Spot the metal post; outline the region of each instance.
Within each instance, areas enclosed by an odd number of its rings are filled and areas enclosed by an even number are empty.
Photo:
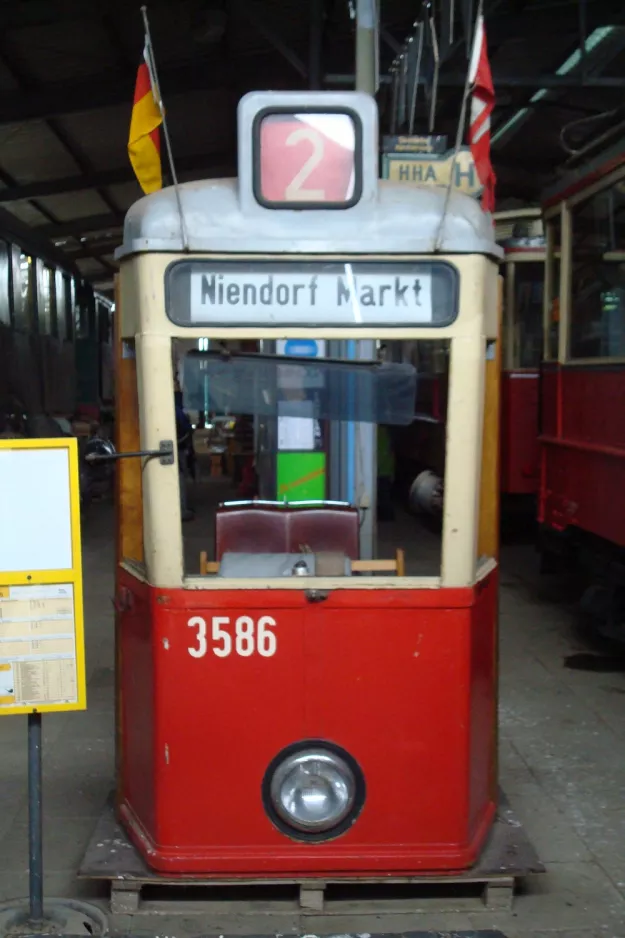
[[[372,559],[376,556],[377,521],[377,423],[360,423],[353,425],[355,429],[355,443],[354,450],[356,458],[354,477],[356,502],[363,510],[360,532],[360,555],[362,559]],[[357,342],[357,358],[364,360],[376,360],[376,342],[371,340]]]
[[[377,89],[377,17],[376,0],[357,0],[356,13],[356,90],[363,91],[375,96]]]
[[[343,422],[335,420],[329,422],[330,431],[329,436],[329,456],[327,470],[328,485],[327,490],[327,497],[331,500],[348,500],[344,483],[344,445]],[[337,340],[329,340],[327,346],[328,356],[332,358],[339,358],[344,357],[345,343]]]
[[[40,713],[35,712],[28,715],[28,794],[29,816],[29,885],[30,921],[34,923],[43,921],[43,850],[42,807],[42,721]]]
[[[353,479],[356,505],[364,509],[363,520],[360,530],[360,554],[363,559],[371,559],[375,554],[377,497],[377,428],[375,424],[365,424],[351,425],[351,433],[348,437],[348,455],[353,461]],[[377,90],[377,41],[378,29],[376,0],[356,0],[356,90],[375,95]],[[367,340],[357,342],[356,358],[361,359],[376,359],[375,342]]]
[[[323,25],[324,7],[323,0],[310,0],[310,22],[309,45],[309,61],[308,66],[309,88],[313,90],[320,90],[322,86],[323,64]]]

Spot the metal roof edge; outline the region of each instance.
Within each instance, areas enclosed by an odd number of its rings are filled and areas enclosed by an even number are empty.
[[[432,254],[479,254],[499,259],[504,255],[496,240],[493,220],[471,196],[456,191],[447,195],[443,187],[417,186],[379,181],[376,201],[359,204],[349,209],[304,211],[265,209],[258,206],[249,214],[241,209],[237,179],[197,181],[180,185],[178,195],[183,209],[187,253],[231,253],[337,254],[337,241],[343,253]],[[138,200],[130,209],[125,218],[123,245],[114,253],[117,260],[139,253],[156,252],[185,253],[177,196],[172,186]],[[293,234],[296,221],[297,240]]]

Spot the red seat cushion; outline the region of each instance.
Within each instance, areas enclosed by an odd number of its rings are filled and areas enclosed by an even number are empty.
[[[359,555],[359,521],[357,508],[348,507],[322,507],[318,508],[302,508],[289,511],[288,532],[288,543],[290,552],[296,553],[302,550],[309,550],[314,553],[323,552],[340,552],[352,559],[357,559]]]
[[[274,553],[327,552],[339,552],[355,560],[359,555],[359,518],[357,509],[347,506],[309,507],[249,506],[222,506],[217,510],[215,532],[215,559],[219,562],[225,552]]]
[[[243,506],[236,508],[222,507],[217,510],[215,532],[215,559],[220,562],[224,552],[277,553],[288,553],[287,522],[286,512],[280,508],[261,508]]]

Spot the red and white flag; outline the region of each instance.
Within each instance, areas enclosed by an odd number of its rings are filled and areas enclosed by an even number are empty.
[[[477,19],[469,73],[469,82],[471,89],[471,102],[469,136],[469,143],[479,179],[483,186],[482,206],[485,211],[493,212],[495,205],[495,189],[496,177],[492,166],[490,154],[490,118],[495,102],[495,96],[487,49],[486,36],[483,17],[480,13]]]

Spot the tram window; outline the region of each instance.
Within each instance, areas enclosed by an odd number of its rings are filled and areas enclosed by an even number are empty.
[[[570,358],[621,358],[625,356],[625,195],[622,182],[598,193],[572,210],[572,264],[570,350]]]
[[[355,113],[325,112],[314,110],[297,113],[282,110],[277,112],[261,112],[256,119],[254,129],[254,191],[257,201],[269,208],[348,208],[360,199],[362,188],[362,131],[359,118]]]
[[[447,387],[449,367],[449,342],[440,340],[436,341],[404,344],[414,346],[411,350],[411,362],[418,370],[418,387],[416,399],[416,422],[443,423],[446,417],[447,401]]]
[[[102,344],[106,344],[110,342],[112,337],[112,317],[109,305],[96,300],[96,318],[98,333],[98,341]]]
[[[29,255],[22,252],[18,246],[12,246],[12,277],[15,327],[23,331],[36,331],[36,295],[35,272],[35,259]]]
[[[91,338],[92,330],[94,314],[93,307],[93,298],[89,290],[82,283],[76,283],[75,287],[74,302],[74,314],[75,334],[76,338],[81,339]]]
[[[354,461],[362,428],[374,426],[373,446],[378,450],[378,523],[376,556],[383,559],[395,557],[397,547],[406,550],[406,572],[411,575],[435,576],[440,575],[441,535],[420,521],[409,507],[412,482],[424,467],[444,478],[446,410],[449,342],[392,342],[392,360],[384,359],[374,347],[370,361],[362,362],[347,357],[347,343],[315,340],[324,357],[297,359],[312,352],[296,340],[292,349],[272,341],[246,343],[242,350],[236,343],[210,343],[210,349],[198,348],[198,340],[173,340],[173,358],[181,392],[175,395],[181,494],[186,575],[199,575],[202,550],[211,561],[220,560],[225,544],[222,537],[223,503],[261,499],[254,502],[258,531],[244,518],[244,546],[227,541],[229,552],[278,554],[271,562],[286,562],[282,556],[300,552],[300,542],[292,542],[290,520],[284,529],[284,513],[276,515],[287,502],[297,514],[297,503],[309,502],[308,520],[320,504],[337,500],[343,468],[332,457],[333,447],[345,448],[352,439]],[[357,560],[359,528],[368,509],[356,503],[355,491],[345,507],[337,508],[336,534],[318,533],[312,520],[304,552],[336,551]],[[436,369],[422,398],[421,377],[427,361]],[[192,429],[196,413],[204,414],[203,426]]]
[[[75,313],[76,307],[76,284],[73,277],[65,277],[66,287],[66,318],[67,336],[68,340],[73,341],[76,331]]]
[[[54,271],[48,267],[43,265],[38,265],[39,281],[39,300],[38,304],[39,322],[39,329],[40,333],[54,336],[58,334],[55,280]]]
[[[547,340],[547,346],[544,351],[546,360],[557,360],[558,354],[560,315],[560,262],[556,254],[560,250],[561,240],[561,220],[559,216],[547,222],[547,243],[551,246],[547,257],[545,274],[548,293],[547,299],[548,303],[547,312],[548,319]]]
[[[11,324],[11,313],[10,290],[11,283],[10,272],[10,247],[8,243],[0,240],[0,324],[10,326]]]
[[[544,264],[540,262],[517,262],[515,266],[515,275],[514,288],[515,296],[514,309],[515,313],[514,332],[514,367],[523,368],[538,368],[541,356],[543,336],[543,304]]]
[[[67,291],[67,279],[60,270],[55,270],[55,288],[56,308],[57,330],[58,337],[62,340],[66,340],[70,338],[67,330],[68,326],[67,311],[68,300]]]

